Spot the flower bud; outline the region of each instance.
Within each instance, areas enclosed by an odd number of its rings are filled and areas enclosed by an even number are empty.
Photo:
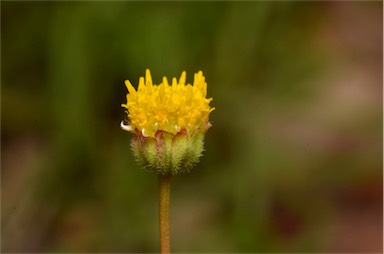
[[[131,143],[132,150],[137,161],[144,167],[159,174],[165,175],[169,174],[174,175],[180,173],[188,172],[199,160],[202,153],[205,133],[210,126],[208,119],[209,113],[215,109],[208,106],[211,99],[206,99],[206,83],[201,71],[196,74],[193,86],[189,84],[185,85],[185,71],[182,74],[178,83],[174,77],[171,87],[168,83],[165,77],[160,85],[153,85],[149,71],[147,69],[145,84],[144,78],[140,78],[137,92],[132,86],[129,81],[125,81],[129,92],[127,95],[127,104],[121,105],[127,109],[129,125],[125,125],[123,121],[121,127],[126,130],[135,134],[135,136]]]

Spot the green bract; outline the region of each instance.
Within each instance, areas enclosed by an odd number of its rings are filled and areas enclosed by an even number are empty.
[[[132,149],[135,157],[140,164],[144,167],[159,174],[166,175],[168,174],[175,175],[180,173],[189,172],[192,167],[197,163],[204,149],[204,138],[205,132],[196,132],[192,135],[188,135],[186,131],[181,131],[175,135],[162,131],[158,131],[154,137],[148,137],[138,134],[132,141]]]

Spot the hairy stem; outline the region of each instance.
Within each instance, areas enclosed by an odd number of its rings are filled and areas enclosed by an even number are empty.
[[[170,212],[169,206],[170,202],[171,180],[171,175],[159,175],[159,213],[160,235],[160,254],[170,254],[170,229],[169,216]]]

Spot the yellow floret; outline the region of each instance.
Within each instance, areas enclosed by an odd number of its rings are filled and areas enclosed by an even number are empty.
[[[184,129],[191,133],[208,125],[209,113],[215,109],[208,106],[212,98],[206,99],[207,89],[207,84],[201,70],[194,75],[194,80],[193,85],[186,84],[186,71],[182,72],[179,82],[174,77],[170,86],[167,79],[165,76],[159,85],[153,85],[150,72],[147,68],[145,78],[140,77],[137,91],[128,80],[124,82],[128,90],[127,99],[127,104],[122,104],[127,110],[131,127],[140,131],[146,136],[154,136],[156,131],[160,130],[175,134]]]

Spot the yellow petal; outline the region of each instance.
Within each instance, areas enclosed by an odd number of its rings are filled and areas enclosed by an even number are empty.
[[[125,80],[125,84],[130,94],[135,94],[136,92],[135,88],[133,87],[129,80]]]
[[[150,71],[149,69],[146,69],[145,76],[146,84],[147,86],[151,86],[153,85],[151,76]]]
[[[183,71],[180,77],[179,81],[179,85],[184,86],[185,85],[186,77],[186,73],[187,72]]]

